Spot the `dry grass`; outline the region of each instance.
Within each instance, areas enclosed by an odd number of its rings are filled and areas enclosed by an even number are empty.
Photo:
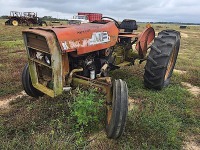
[[[26,61],[26,53],[24,49],[24,45],[22,37],[22,32],[26,27],[18,26],[20,27],[7,26],[3,25],[1,21],[0,28],[0,54],[1,58],[0,61],[0,88],[0,96],[4,96],[9,94],[13,94],[17,92],[22,91],[21,82],[21,75],[22,69]]]

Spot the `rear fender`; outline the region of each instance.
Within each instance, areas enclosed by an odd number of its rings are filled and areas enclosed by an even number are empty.
[[[136,47],[135,47],[138,52],[139,55],[142,60],[145,56],[146,56],[149,44],[154,40],[155,36],[155,32],[153,28],[151,27],[147,27],[149,28],[146,28],[143,32],[138,35],[138,40],[136,44]]]

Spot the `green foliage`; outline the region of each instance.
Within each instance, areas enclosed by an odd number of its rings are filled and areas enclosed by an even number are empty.
[[[74,128],[76,139],[76,144],[80,146],[81,145],[82,147],[85,143],[85,139],[84,137],[87,133],[94,132],[94,131],[100,129],[98,128],[102,128],[102,121],[105,116],[104,115],[103,97],[94,90],[84,91],[83,89],[82,91],[78,88],[77,87],[77,92],[72,105],[71,106],[71,117],[75,120],[74,124]]]
[[[78,88],[78,93],[72,106],[71,111],[73,117],[75,117],[77,122],[76,127],[82,127],[80,126],[86,127],[91,125],[95,125],[100,119],[101,118],[99,113],[101,110],[103,106],[103,100],[98,98],[94,90],[84,91],[80,91]]]

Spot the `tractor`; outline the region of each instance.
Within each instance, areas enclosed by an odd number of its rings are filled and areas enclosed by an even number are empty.
[[[94,88],[105,95],[106,115],[106,133],[108,138],[113,139],[119,138],[123,133],[126,122],[128,110],[128,90],[126,82],[120,79],[112,79],[109,76],[109,72],[124,66],[133,65],[137,59],[141,63],[146,62],[144,74],[144,86],[150,89],[160,90],[169,84],[179,51],[180,41],[180,32],[173,30],[164,30],[160,32],[155,36],[154,28],[149,25],[139,34],[134,33],[138,26],[135,20],[125,19],[120,23],[114,19],[109,17],[104,17],[100,20],[91,22],[91,23],[49,27],[38,27],[27,29],[22,32],[28,57],[28,62],[25,66],[22,73],[22,84],[25,91],[29,96],[37,98],[46,95],[53,97],[63,94],[64,91],[69,91],[73,88],[80,86],[88,88]]]
[[[37,17],[37,13],[33,12],[23,12],[11,11],[10,14],[7,19],[8,19],[5,23],[5,25],[14,25],[12,26],[25,25],[32,26],[34,25],[47,26],[47,23],[44,21],[40,19],[42,18]]]

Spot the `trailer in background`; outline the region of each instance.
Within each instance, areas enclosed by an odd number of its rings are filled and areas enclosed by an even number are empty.
[[[89,22],[96,21],[97,20],[101,20],[102,16],[102,14],[100,13],[88,13],[82,12],[78,12],[78,15],[84,15],[88,17]]]

